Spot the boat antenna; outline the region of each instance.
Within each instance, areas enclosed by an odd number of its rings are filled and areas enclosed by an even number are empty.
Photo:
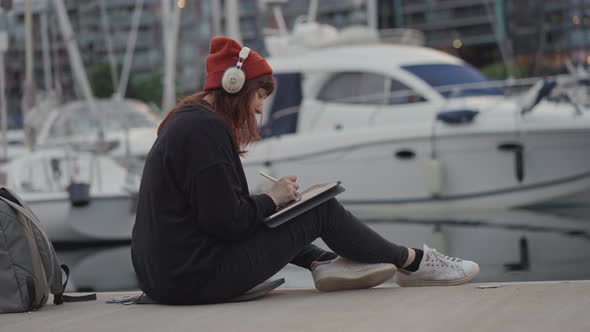
[[[279,35],[284,37],[289,34],[286,22],[283,13],[282,8],[287,2],[287,0],[262,0],[264,4],[270,8],[278,28]],[[317,0],[311,0],[309,5],[308,12],[308,21],[314,21],[317,13]]]
[[[175,78],[176,56],[176,52],[178,41],[178,35],[181,10],[179,6],[174,5],[174,1],[166,0],[161,0],[162,16],[162,26],[164,53],[164,70],[163,85],[162,110],[168,110],[172,108],[175,103]]]
[[[34,49],[33,30],[32,5],[31,0],[25,0],[25,82],[22,113],[25,120],[23,124],[24,128],[26,144],[30,151],[33,147],[34,141],[33,128],[30,127],[26,119],[35,102],[35,88],[33,76],[34,57],[33,56]]]
[[[496,2],[495,9],[495,18],[492,14],[491,5],[490,1],[480,0],[485,8],[487,17],[490,24],[494,30],[494,37],[500,53],[504,67],[509,78],[515,78],[514,67],[514,57],[511,40],[506,33],[503,19],[501,23],[498,23],[496,18],[502,17],[504,14],[503,1]]]
[[[225,29],[228,36],[242,44],[242,37],[240,31],[240,24],[239,5],[238,0],[226,0],[225,3],[226,25]]]
[[[367,23],[368,27],[374,30],[378,30],[378,17],[377,0],[366,0],[366,7]]]
[[[7,132],[8,128],[7,123],[8,119],[6,105],[6,98],[5,91],[6,87],[5,72],[5,53],[8,48],[8,36],[6,31],[0,31],[0,110],[2,138],[2,160],[4,161],[8,160],[8,151]]]
[[[317,20],[317,16],[319,5],[319,0],[310,0],[309,6],[308,9],[308,14],[307,16],[308,22],[314,22]]]

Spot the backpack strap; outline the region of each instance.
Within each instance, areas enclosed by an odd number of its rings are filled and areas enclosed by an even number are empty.
[[[20,205],[5,197],[1,195],[0,194],[0,199],[6,203],[8,205],[16,210],[20,213],[22,214],[30,220],[39,223],[39,221],[37,217],[26,209]]]
[[[85,295],[77,296],[65,295],[63,293],[59,294],[54,294],[54,304],[58,305],[67,302],[78,302],[93,301],[97,300],[96,293]],[[63,289],[66,289],[67,284],[69,280],[70,270],[68,266],[62,263],[61,267],[66,275],[66,279],[63,285]]]

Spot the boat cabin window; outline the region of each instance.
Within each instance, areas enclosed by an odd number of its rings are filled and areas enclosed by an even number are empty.
[[[345,72],[334,74],[323,86],[317,98],[322,101],[339,103],[354,104],[368,104],[381,105],[385,104],[392,105],[413,103],[426,101],[426,99],[409,87],[401,82],[383,75],[371,73],[353,72]]]
[[[334,74],[331,78],[330,77],[321,89],[317,99],[322,101],[329,102],[352,104],[378,104],[380,105],[385,103],[386,80],[385,76],[373,73],[353,72],[342,72]]]
[[[495,86],[478,70],[467,64],[423,64],[419,65],[412,65],[402,66],[403,69],[411,73],[427,83],[439,92],[444,98],[451,98],[471,96],[496,95],[503,95],[503,90]]]
[[[275,79],[275,89],[273,93],[269,98],[270,104],[264,106],[269,108],[269,117],[265,125],[260,128],[259,131],[262,138],[265,138],[287,134],[296,133],[297,127],[298,115],[303,96],[302,91],[302,75],[299,73],[278,73],[273,75]]]
[[[391,105],[408,104],[421,102],[425,102],[426,100],[424,97],[406,85],[394,79],[390,79],[388,83],[390,84],[389,90],[389,94],[387,100],[387,104]]]
[[[157,122],[152,119],[142,110],[135,109],[134,104],[129,104],[124,101],[108,101],[106,102],[96,102],[97,110],[97,114],[92,114],[90,109],[84,103],[78,107],[65,110],[61,113],[51,125],[49,133],[51,137],[63,137],[79,135],[87,135],[96,133],[102,125],[103,131],[107,131],[123,130],[127,128],[153,128],[157,126]]]

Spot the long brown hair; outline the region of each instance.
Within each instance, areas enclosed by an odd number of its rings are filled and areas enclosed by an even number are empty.
[[[203,100],[206,95],[212,95],[214,99],[212,107],[207,108],[223,117],[231,130],[233,139],[238,153],[242,156],[247,153],[246,147],[251,143],[259,139],[260,137],[258,130],[255,114],[252,114],[248,108],[251,99],[257,91],[261,88],[265,90],[268,96],[274,91],[275,85],[275,81],[271,74],[267,74],[247,81],[243,89],[237,94],[233,95],[226,92],[221,89],[216,89],[208,91],[200,91],[184,98],[179,102],[175,106],[167,115],[161,123],[158,129],[158,135],[169,117],[176,111],[181,109],[186,106],[193,105],[205,106],[210,105]]]

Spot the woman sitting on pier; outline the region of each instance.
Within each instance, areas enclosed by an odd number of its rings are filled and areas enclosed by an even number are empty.
[[[263,57],[228,38],[213,37],[206,62],[207,73],[204,90],[181,100],[170,112],[160,126],[157,138],[146,160],[140,189],[136,220],[132,238],[132,259],[141,289],[155,301],[170,304],[190,304],[224,302],[242,294],[269,278],[290,263],[310,270],[316,286],[321,291],[368,288],[381,284],[396,274],[396,282],[402,286],[455,285],[470,281],[480,270],[476,263],[446,256],[424,245],[422,249],[408,248],[389,242],[344,209],[336,199],[332,199],[275,228],[267,228],[261,220],[297,197],[297,176],[281,177],[266,194],[250,195],[240,158],[246,151],[247,145],[258,138],[256,115],[262,113],[263,100],[274,91],[274,82],[271,68]],[[323,250],[310,243],[320,237],[333,252]]]

